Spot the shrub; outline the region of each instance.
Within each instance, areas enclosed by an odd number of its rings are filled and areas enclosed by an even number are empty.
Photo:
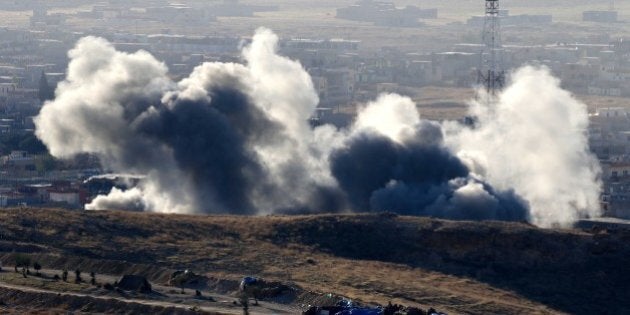
[[[15,263],[16,269],[20,267],[26,268],[28,270],[29,266],[30,268],[31,261],[30,257],[25,255],[20,254],[16,254],[15,257]]]
[[[33,265],[34,270],[35,269],[37,277],[38,276],[42,275],[40,273],[41,268],[42,270],[42,266],[37,262],[36,261]]]

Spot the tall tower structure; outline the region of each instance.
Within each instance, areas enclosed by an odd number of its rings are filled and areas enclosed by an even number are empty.
[[[502,62],[503,49],[501,39],[500,15],[499,6],[499,0],[485,0],[485,16],[482,37],[484,47],[481,53],[481,62],[478,73],[477,83],[483,86],[488,94],[493,96],[503,88],[505,84],[505,72]]]

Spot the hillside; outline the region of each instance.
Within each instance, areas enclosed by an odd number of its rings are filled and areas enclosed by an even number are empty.
[[[105,274],[137,273],[145,275],[154,283],[165,283],[173,270],[190,269],[209,277],[208,288],[216,288],[223,281],[237,280],[244,275],[254,275],[294,285],[307,292],[334,293],[367,303],[398,303],[436,308],[454,314],[536,314],[559,313],[585,314],[606,312],[615,314],[630,313],[630,293],[627,289],[630,278],[626,270],[630,263],[630,231],[582,230],[545,230],[519,223],[480,222],[455,222],[387,214],[247,217],[227,216],[195,216],[116,212],[78,212],[44,209],[10,209],[0,211],[0,256],[4,267],[12,266],[14,253],[29,253],[33,259],[44,262],[44,269],[79,268]],[[307,303],[295,299],[294,304]]]

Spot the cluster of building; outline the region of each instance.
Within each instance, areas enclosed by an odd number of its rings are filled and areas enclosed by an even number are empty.
[[[46,85],[47,93],[53,90],[57,83],[65,78],[65,70],[67,63],[67,50],[72,47],[70,42],[79,38],[76,34],[62,33],[49,34],[45,32],[30,30],[6,29],[0,29],[0,134],[32,132],[34,127],[32,117],[38,113],[42,103],[42,84]]]
[[[540,14],[534,15],[528,14],[510,15],[508,10],[501,9],[499,12],[500,21],[502,25],[509,26],[545,25],[553,24],[553,16],[550,14]],[[610,10],[591,10],[582,12],[582,21],[586,22],[607,23],[614,23],[619,22],[619,16],[618,11],[612,9]],[[470,26],[481,26],[484,22],[484,15],[478,15],[470,18],[466,23]]]
[[[503,10],[499,10],[499,15],[500,21],[503,26],[516,26],[539,25],[547,25],[552,24],[553,20],[553,15],[532,15],[526,14],[514,15],[510,15],[509,10]],[[484,15],[479,15],[468,18],[467,25],[474,27],[479,27],[483,26],[485,17]]]
[[[625,108],[602,108],[590,116],[589,143],[592,151],[597,157],[602,167],[602,178],[603,184],[602,205],[606,216],[626,219],[630,219],[630,110]]]
[[[607,10],[605,11],[584,11],[582,17],[583,17],[583,21],[587,22],[610,23],[614,23],[618,22],[618,11],[612,10]]]
[[[351,6],[337,9],[337,18],[358,21],[370,22],[376,25],[382,26],[401,27],[417,27],[422,25],[419,19],[435,19],[438,15],[438,10],[434,8],[428,9],[423,9],[412,5],[401,8],[396,7],[394,3],[381,1],[369,0],[362,0]]]
[[[49,169],[42,168],[42,159],[47,158],[43,155],[33,155],[24,151],[13,151],[8,154],[0,157],[0,207],[37,206],[63,207],[73,209],[81,209],[95,197],[99,195],[108,194],[112,188],[126,189],[130,185],[136,185],[142,178],[118,175],[100,176],[101,170],[98,166],[98,160],[89,161],[81,167],[60,167]]]
[[[87,194],[85,190],[72,186],[70,182],[56,181],[52,183],[40,184],[25,184],[12,189],[0,188],[0,207],[34,206],[32,205],[40,206],[63,207],[75,209],[81,209],[87,201]]]
[[[300,60],[313,76],[315,85],[325,106],[335,106],[368,100],[383,91],[394,92],[400,90],[405,86],[447,85],[465,87],[473,85],[476,81],[476,69],[480,63],[480,53],[483,48],[481,44],[456,44],[451,51],[424,53],[406,52],[390,48],[368,54],[359,51],[360,42],[344,40],[314,40],[297,39],[285,41],[284,53],[293,58]],[[564,87],[575,93],[591,95],[630,97],[630,41],[619,39],[605,43],[555,43],[544,45],[505,45],[503,54],[505,67],[512,68],[534,63],[547,66],[561,80]]]
[[[49,13],[47,8],[48,3],[42,1],[30,5],[10,6],[6,9],[21,7],[26,10],[34,7],[33,14],[30,21],[32,26],[41,29],[52,25],[63,26],[68,19],[76,18],[96,20],[100,20],[112,25],[120,24],[125,25],[139,21],[148,22],[162,22],[196,25],[216,21],[217,17],[252,17],[258,12],[278,11],[278,7],[270,5],[254,5],[242,4],[235,0],[227,0],[214,4],[185,4],[161,0],[153,0],[135,4],[131,1],[113,1],[97,3],[91,9],[70,13]]]

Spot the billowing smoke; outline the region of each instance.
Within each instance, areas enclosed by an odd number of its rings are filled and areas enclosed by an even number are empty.
[[[462,219],[532,220],[541,225],[566,224],[581,216],[597,214],[598,174],[597,162],[588,154],[584,132],[588,122],[584,107],[559,88],[557,82],[542,69],[525,68],[514,75],[514,82],[491,109],[475,103],[472,108],[480,123],[473,129],[454,123],[439,124],[422,120],[411,99],[396,95],[385,95],[361,109],[353,126],[340,130],[327,125],[311,129],[308,120],[319,102],[309,76],[299,63],[280,56],[276,53],[278,37],[262,28],[243,51],[244,64],[226,63],[205,63],[197,67],[189,77],[179,82],[169,79],[167,67],[146,52],[130,54],[116,51],[106,40],[92,37],[83,38],[69,54],[71,60],[66,80],[58,86],[55,100],[45,104],[36,120],[37,134],[55,157],[66,158],[81,153],[91,153],[99,156],[105,168],[113,172],[143,176],[137,186],[127,190],[113,189],[109,195],[96,197],[85,209],[122,209],[166,212],[258,214],[283,212],[395,211],[400,213]],[[543,90],[531,94],[526,91],[545,86]]]
[[[225,213],[250,214],[283,211],[343,210],[343,196],[327,170],[326,151],[321,151],[315,146],[323,143],[317,139],[335,131],[330,126],[314,132],[307,122],[318,102],[311,80],[300,64],[276,55],[277,37],[268,30],[260,30],[243,53],[246,65],[230,63],[206,63],[197,67],[189,77],[179,82],[170,81],[166,66],[144,51],[131,54],[116,51],[108,41],[92,37],[82,38],[69,54],[71,60],[66,80],[58,86],[55,100],[45,105],[36,120],[37,134],[46,144],[54,156],[64,158],[83,152],[97,154],[106,168],[114,172],[147,176],[136,188],[125,191],[113,190],[111,194],[96,198],[86,209],[120,208],[124,203],[135,209],[140,205],[152,211],[192,213]]]
[[[586,105],[578,101],[559,87],[560,82],[550,74],[548,69],[526,66],[512,74],[512,82],[499,97],[498,101],[490,106],[482,102],[472,102],[471,111],[478,119],[478,128],[471,129],[450,123],[446,127],[448,145],[466,164],[471,170],[484,178],[496,189],[511,189],[529,202],[531,221],[540,226],[568,225],[583,217],[595,217],[600,215],[599,195],[601,184],[599,179],[601,171],[598,161],[589,151],[587,134],[589,121]]]
[[[436,123],[421,120],[414,104],[410,99],[395,95],[383,95],[375,102],[369,104],[361,111],[349,136],[346,137],[344,144],[333,151],[330,157],[332,173],[345,193],[352,209],[357,211],[368,210],[383,211],[387,210],[405,214],[418,215],[427,215],[455,219],[467,219],[526,220],[528,216],[526,202],[517,196],[508,188],[501,192],[496,191],[469,171],[468,167],[445,147],[441,126]]]

